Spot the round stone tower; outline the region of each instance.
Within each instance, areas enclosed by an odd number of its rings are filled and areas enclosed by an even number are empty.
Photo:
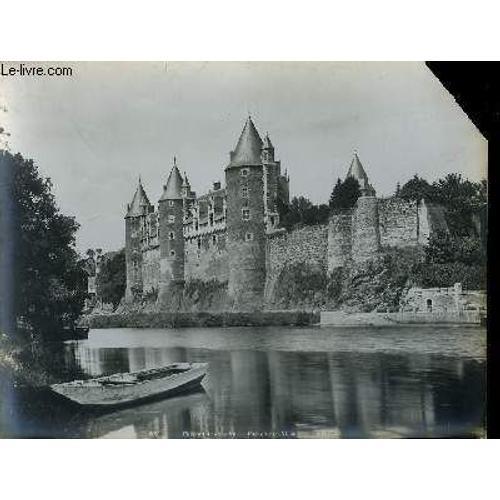
[[[242,310],[260,309],[262,305],[265,282],[265,255],[264,184],[264,179],[261,152],[263,143],[250,117],[246,122],[235,149],[230,154],[230,162],[225,171],[227,196],[227,245],[229,261],[229,270],[228,293],[232,302],[233,309]]]
[[[142,295],[143,288],[142,269],[143,260],[142,255],[142,238],[143,222],[148,214],[154,211],[154,207],[150,203],[142,185],[141,179],[139,177],[139,183],[131,203],[127,205],[127,212],[125,218],[125,238],[126,276],[126,288],[125,297],[126,301],[131,301],[137,296]]]
[[[182,188],[183,180],[176,164],[176,160],[174,157],[174,164],[170,173],[162,195],[159,201],[159,235],[160,257],[159,300],[163,306],[175,308],[176,294],[181,291],[184,283],[184,248],[183,225],[183,205]]]
[[[362,262],[371,259],[377,255],[380,247],[379,217],[378,210],[378,203],[375,190],[371,184],[356,152],[355,151],[347,177],[351,176],[358,180],[360,187],[361,195],[358,199],[354,208],[352,224],[352,257],[355,262]]]

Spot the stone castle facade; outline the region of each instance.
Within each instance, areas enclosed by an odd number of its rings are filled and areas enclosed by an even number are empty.
[[[227,293],[231,307],[236,310],[261,308],[272,298],[274,284],[288,264],[302,264],[313,267],[326,274],[351,262],[360,262],[372,259],[384,246],[401,247],[425,245],[433,231],[447,230],[442,209],[425,203],[392,198],[378,199],[357,155],[353,159],[347,175],[357,179],[361,188],[361,196],[353,209],[331,216],[328,224],[306,227],[288,232],[280,226],[278,207],[289,203],[289,176],[282,173],[280,161],[275,159],[275,150],[268,135],[262,138],[249,117],[225,168],[225,187],[216,182],[208,193],[198,196],[193,192],[187,174],[181,175],[175,160],[156,210],[150,202],[140,180],[125,217],[126,241],[126,300],[131,301],[141,296],[157,293],[160,302],[167,310],[172,296],[190,280],[227,282]]]

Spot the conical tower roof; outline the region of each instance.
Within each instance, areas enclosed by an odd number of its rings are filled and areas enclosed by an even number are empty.
[[[170,173],[162,195],[159,201],[166,200],[171,200],[182,199],[182,189],[183,179],[176,164],[176,160],[174,156],[174,164],[172,168]]]
[[[261,158],[262,140],[251,118],[249,116],[242,131],[235,149],[231,154],[231,160],[228,167],[259,165],[261,164]]]
[[[365,190],[372,189],[369,183],[368,177],[362,165],[356,152],[355,151],[354,156],[347,174],[347,177],[354,177],[359,183],[361,190]]]
[[[139,182],[131,203],[128,206],[126,217],[133,217],[143,215],[148,212],[148,210],[151,206],[151,204],[142,185],[141,179],[139,177]]]

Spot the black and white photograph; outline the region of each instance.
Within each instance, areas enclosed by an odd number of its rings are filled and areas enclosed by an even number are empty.
[[[443,83],[443,66],[417,62],[2,62],[0,70],[1,253],[0,438],[296,439],[309,438],[485,438],[487,433],[486,386],[488,143],[481,126],[458,96]]]

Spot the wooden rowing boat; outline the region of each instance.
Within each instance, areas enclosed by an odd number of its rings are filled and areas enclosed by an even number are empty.
[[[175,363],[164,367],[127,373],[122,373],[86,380],[76,380],[71,382],[51,385],[51,390],[60,395],[74,402],[87,407],[111,408],[130,405],[141,402],[184,392],[194,387],[199,386],[207,371],[208,363]]]

